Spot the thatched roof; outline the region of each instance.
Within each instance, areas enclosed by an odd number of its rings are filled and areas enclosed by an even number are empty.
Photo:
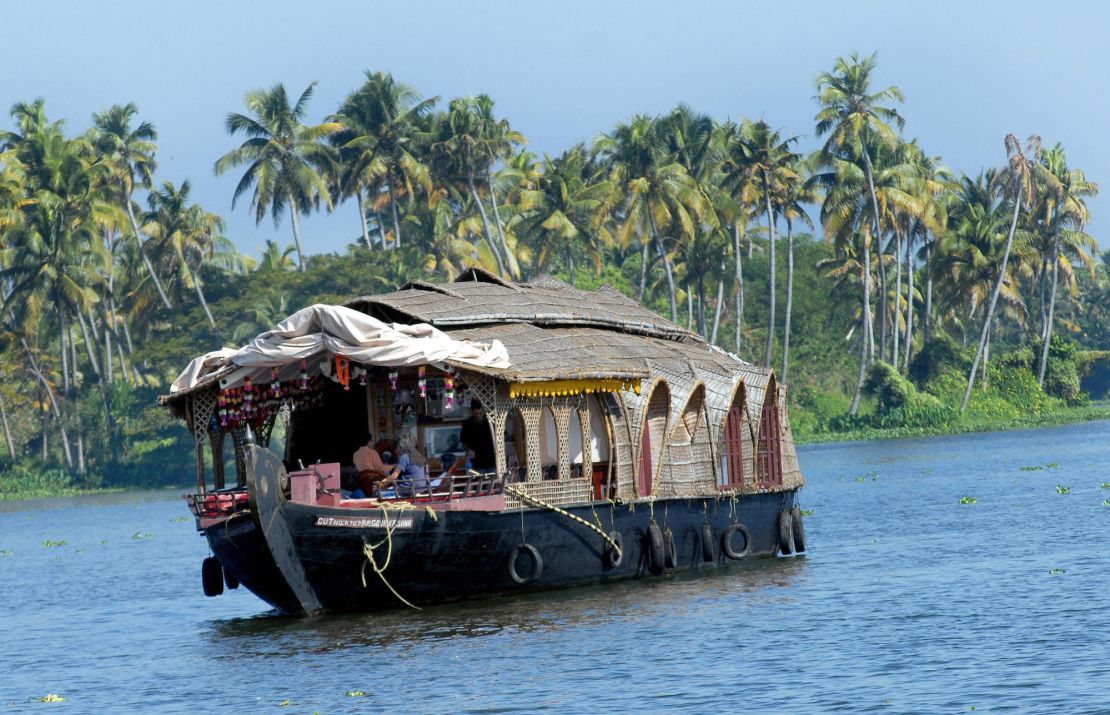
[[[510,283],[481,269],[472,268],[465,271],[452,283],[445,286],[416,281],[409,282],[400,290],[392,293],[359,297],[344,304],[383,319],[410,323],[425,322],[442,329],[497,323],[526,323],[543,327],[589,326],[673,339],[680,338],[700,339],[693,333],[664,319],[607,285],[591,292],[579,290],[548,276],[523,284]]]

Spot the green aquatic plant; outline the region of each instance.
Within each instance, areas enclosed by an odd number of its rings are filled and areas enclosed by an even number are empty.
[[[1066,569],[1058,568],[1054,568],[1049,571],[1050,575],[1058,575],[1066,573]]]
[[[1020,471],[1027,472],[1035,471],[1039,471],[1044,469],[1044,467],[1040,465],[1031,465],[1025,466],[1020,467]]]
[[[1055,487],[1057,494],[1066,495],[1071,493],[1071,487],[1058,484]]]
[[[278,703],[279,708],[280,707],[288,707],[291,705],[291,701],[288,699],[286,699]]]
[[[152,534],[145,532],[137,532],[132,536],[133,540],[137,540],[141,541],[144,540],[149,540],[152,538]]]
[[[971,496],[964,496],[959,499],[959,504],[964,505],[972,505],[977,504],[977,497]]]
[[[66,546],[66,540],[47,540],[43,542],[43,546],[47,548]]]
[[[13,555],[13,551],[9,550],[0,550],[0,557],[7,558],[7,557],[11,557]]]
[[[1100,489],[1106,490],[1110,489],[1110,482],[1104,482],[1100,483]]]
[[[49,693],[37,699],[40,702],[64,702],[65,698],[57,694],[53,693]]]
[[[187,521],[191,520],[191,517],[185,516],[180,516],[170,519],[171,523],[183,523]]]
[[[814,511],[815,510],[809,509],[805,509],[801,510],[801,512],[802,516],[809,517],[813,515]]]
[[[368,694],[363,691],[359,690],[354,690],[350,691],[347,691],[346,694],[347,697],[364,697]]]
[[[1059,462],[1058,461],[1055,461],[1048,463],[1044,466],[1051,469],[1060,467],[1059,466]]]
[[[1104,499],[1102,503],[1103,508],[1104,507],[1110,507],[1110,499]]]

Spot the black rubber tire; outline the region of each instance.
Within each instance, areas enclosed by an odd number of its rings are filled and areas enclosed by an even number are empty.
[[[750,532],[741,524],[736,523],[729,526],[722,532],[721,541],[722,552],[731,560],[738,560],[744,558],[750,553],[751,547],[751,539]],[[739,550],[733,547],[733,538],[736,534],[740,534],[743,538],[743,547]]]
[[[706,562],[712,562],[716,561],[717,555],[715,551],[712,527],[707,523],[702,525],[701,533],[702,541],[701,545],[702,551],[702,559]]]
[[[807,550],[802,511],[799,506],[795,506],[791,512],[793,540],[794,549],[796,553],[802,553]]]
[[[663,535],[662,531],[656,522],[652,521],[648,525],[649,556],[650,560],[649,565],[651,572],[657,574],[662,573],[665,568],[665,551]]]
[[[224,583],[228,589],[233,590],[239,587],[240,583],[236,576],[226,569],[223,569],[223,575]]]
[[[778,528],[779,548],[781,555],[791,555],[793,552],[793,540],[792,519],[789,511],[784,510],[779,513],[778,520]]]
[[[510,553],[508,564],[509,574],[513,581],[519,585],[526,585],[538,579],[542,573],[543,569],[543,561],[537,549],[533,546],[527,543],[523,543],[513,548]],[[516,566],[517,557],[523,552],[530,556],[533,565],[529,573],[523,575],[518,572]]]
[[[205,595],[209,597],[214,597],[223,593],[224,589],[223,571],[222,566],[218,559],[214,557],[206,557],[202,563],[202,584]]]
[[[672,531],[669,527],[663,531],[664,551],[664,568],[667,570],[674,570],[677,566],[677,549],[675,539]]]
[[[610,541],[605,542],[603,548],[603,561],[606,566],[610,568],[616,568],[620,566],[623,561],[624,555],[624,547],[622,535],[619,531],[613,530],[608,534]]]

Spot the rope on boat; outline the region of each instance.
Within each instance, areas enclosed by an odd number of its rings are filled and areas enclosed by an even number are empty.
[[[503,489],[524,502],[527,502],[539,507],[547,509],[566,517],[596,532],[615,550],[618,558],[622,552],[620,547],[602,528],[583,519],[559,507],[517,489],[514,485],[506,484]],[[522,513],[522,525],[523,523],[523,511]]]
[[[394,528],[394,520],[390,519],[388,512],[392,510],[401,511],[408,509],[416,509],[412,505],[407,503],[402,506],[386,506],[383,502],[380,506],[385,516],[386,530],[386,537],[372,546],[363,536],[363,552],[366,558],[362,565],[361,572],[362,587],[367,588],[365,570],[366,564],[369,563],[382,582],[393,594],[397,599],[407,606],[416,610],[422,610],[401,596],[385,577],[384,571],[388,568],[392,554],[392,535]],[[374,551],[384,544],[387,548],[384,564],[379,567],[375,558]]]

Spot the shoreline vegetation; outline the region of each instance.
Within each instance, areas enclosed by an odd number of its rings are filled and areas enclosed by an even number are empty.
[[[957,176],[915,139],[903,136],[902,90],[877,83],[877,58],[850,55],[815,76],[814,123],[796,135],[766,122],[713,118],[683,104],[658,116],[638,114],[556,155],[536,154],[489,97],[426,98],[388,73],[370,71],[338,107],[313,108],[314,84],[293,95],[281,84],[253,91],[213,134],[213,172],[238,178],[230,208],[290,226],[290,246],[269,241],[257,256],[238,253],[221,217],[191,200],[191,181],[158,174],[157,131],[131,103],[97,112],[85,133],[70,133],[39,98],[12,106],[10,130],[0,132],[0,499],[188,483],[195,479],[192,436],[155,401],[192,356],[243,343],[304,306],[394,289],[410,280],[448,281],[470,264],[519,282],[549,274],[585,292],[606,284],[749,362],[774,368],[789,394],[791,424],[799,442],[892,438],[1038,426],[1110,417],[1110,256],[1088,232],[1088,201],[1100,188],[1071,162],[1062,144],[1000,135],[997,166]],[[318,253],[300,218],[314,211],[346,216],[348,245],[341,253]]]

